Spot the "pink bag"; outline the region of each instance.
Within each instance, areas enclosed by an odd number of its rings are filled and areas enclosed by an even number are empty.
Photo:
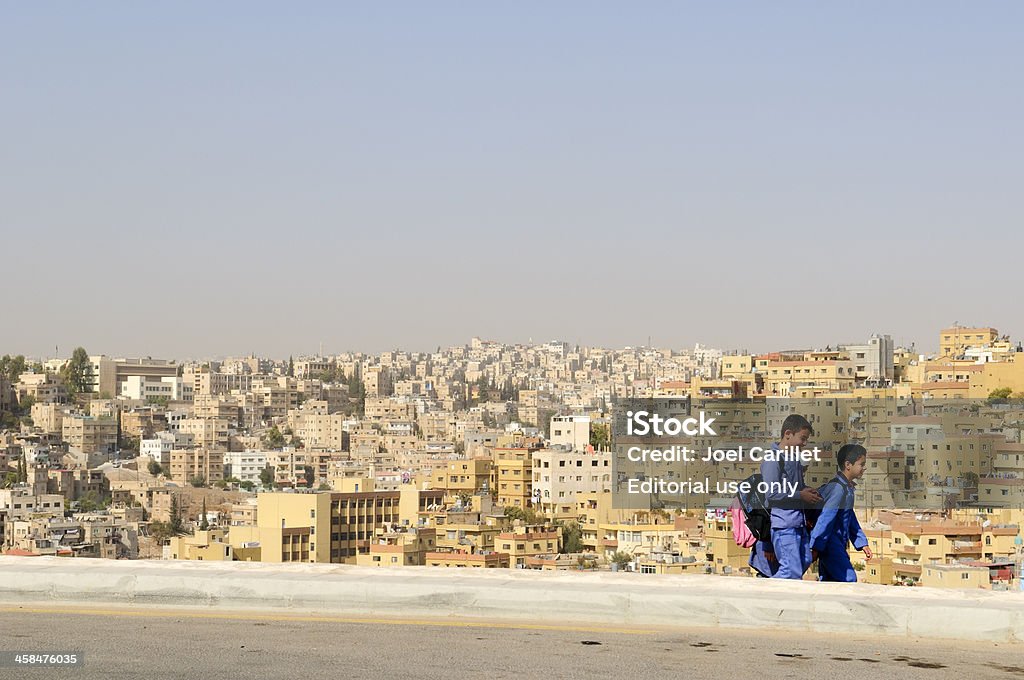
[[[746,525],[746,516],[744,511],[740,504],[738,499],[734,499],[729,509],[732,522],[732,530],[735,543],[739,546],[746,548],[753,547],[757,540]]]

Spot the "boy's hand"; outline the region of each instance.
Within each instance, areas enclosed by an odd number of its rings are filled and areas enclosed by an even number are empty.
[[[865,546],[862,551],[865,557],[869,560],[873,558],[873,552],[869,546]]]
[[[822,498],[818,491],[810,487],[802,488],[799,493],[800,498],[804,503],[811,504],[817,504],[821,502]]]
[[[812,562],[814,562],[818,560],[819,556],[819,552],[815,549],[812,548],[811,555],[812,553]]]

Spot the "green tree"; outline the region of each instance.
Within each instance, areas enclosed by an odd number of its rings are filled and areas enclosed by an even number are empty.
[[[107,508],[110,504],[110,497],[98,494],[94,491],[89,491],[79,499],[79,511],[84,512],[93,512]]]
[[[18,401],[18,412],[22,417],[29,416],[31,413],[32,407],[36,402],[35,398],[31,395],[25,395]]]
[[[281,449],[285,444],[285,437],[275,424],[264,437],[264,441],[267,446],[272,449]]]
[[[6,411],[0,411],[0,430],[9,429],[18,429],[18,418],[12,412]]]
[[[590,430],[590,444],[597,450],[604,450],[610,444],[609,426],[605,423],[592,423]]]
[[[628,564],[632,563],[633,559],[629,554],[621,551],[616,551],[611,557],[611,562],[616,565],[621,571]]]
[[[74,351],[70,360],[61,371],[61,377],[69,392],[73,395],[85,393],[92,389],[93,379],[92,365],[87,352],[84,348],[78,347]]]
[[[524,508],[517,506],[506,506],[504,510],[504,515],[511,520],[520,520],[527,524],[538,524],[539,518],[535,510],[531,508]]]
[[[353,375],[348,382],[350,398],[354,398],[355,413],[362,415],[365,413],[365,407],[366,391],[364,383]]]
[[[275,472],[273,467],[268,466],[262,470],[259,475],[261,483],[265,488],[272,488],[275,481]]]
[[[174,535],[179,535],[184,533],[184,526],[182,516],[182,512],[179,501],[178,495],[172,495],[170,513],[170,528]]]
[[[570,521],[561,525],[562,551],[565,553],[578,553],[583,552],[584,548],[582,541],[582,529],[578,522]]]
[[[1010,397],[1012,393],[1012,389],[1008,387],[1003,387],[992,390],[990,393],[987,400],[989,404],[1001,403],[1005,403]]]
[[[291,355],[288,362],[287,373],[288,377],[294,377],[295,373],[294,372],[294,361]]]
[[[207,509],[206,500],[204,496],[203,500],[201,513],[200,530],[205,531],[209,530],[209,523],[207,517]]]
[[[239,483],[240,488],[248,492],[252,492],[255,487],[255,485],[252,481],[246,480]]]
[[[17,383],[21,374],[27,370],[25,358],[23,355],[12,357],[9,355],[4,355],[0,360],[0,378],[4,378],[11,383]]]
[[[149,473],[154,476],[158,476],[163,472],[161,465],[156,461],[151,459],[148,464],[147,468]]]
[[[207,485],[207,481],[205,477],[201,475],[197,475],[190,478],[189,482],[193,487],[200,488],[205,488]]]
[[[148,533],[153,539],[160,544],[162,544],[176,535],[169,522],[152,521],[149,526]]]
[[[308,488],[312,488],[314,483],[315,477],[315,472],[312,466],[308,465],[303,466],[305,485]]]

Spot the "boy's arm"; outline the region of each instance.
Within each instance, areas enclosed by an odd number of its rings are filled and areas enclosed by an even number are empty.
[[[798,498],[799,489],[792,490],[789,494],[782,491],[782,479],[784,463],[777,461],[764,461],[761,465],[761,470],[762,480],[767,484],[768,488],[765,494],[766,501],[771,505],[782,508],[788,507],[793,504],[790,502]]]
[[[839,516],[841,493],[834,483],[826,487],[824,497],[824,506],[811,532],[810,541],[812,549],[821,552],[825,547],[829,538],[835,531],[836,522]]]
[[[859,523],[859,521],[853,509],[850,509],[851,517],[849,528],[849,538],[856,550],[862,550],[870,544]]]

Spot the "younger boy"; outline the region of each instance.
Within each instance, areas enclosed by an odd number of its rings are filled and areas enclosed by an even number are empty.
[[[821,488],[824,505],[811,533],[812,557],[819,561],[819,581],[855,582],[857,578],[847,550],[848,543],[852,541],[854,548],[863,552],[867,559],[871,559],[873,555],[854,511],[855,481],[864,475],[867,453],[863,446],[848,443],[837,452],[838,471],[834,479]]]

